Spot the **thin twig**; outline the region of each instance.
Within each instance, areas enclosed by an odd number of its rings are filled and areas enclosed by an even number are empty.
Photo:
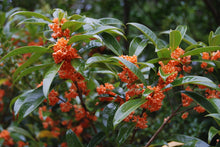
[[[145,146],[146,147],[148,147],[160,132],[169,121],[176,115],[178,110],[181,108],[182,105],[183,104],[179,105],[177,109],[173,112],[172,113],[172,114],[165,119],[163,123],[160,127],[151,138],[147,143]]]

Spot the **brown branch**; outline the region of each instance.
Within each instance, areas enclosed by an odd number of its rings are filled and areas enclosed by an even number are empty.
[[[176,115],[178,110],[182,107],[182,103],[181,105],[179,105],[177,109],[173,112],[172,113],[172,114],[165,119],[163,123],[160,127],[154,134],[151,138],[147,143],[145,146],[146,147],[148,147],[160,132],[169,121]]]

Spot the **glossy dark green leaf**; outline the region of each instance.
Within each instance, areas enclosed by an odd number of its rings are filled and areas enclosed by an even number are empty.
[[[208,141],[209,145],[214,136],[220,132],[220,131],[216,129],[216,128],[212,126],[213,127],[210,127],[208,134]]]
[[[181,41],[183,39],[185,35],[187,30],[187,26],[183,25],[178,25],[176,29],[175,30],[179,31],[181,35]]]
[[[35,141],[35,140],[31,134],[29,132],[22,128],[14,126],[10,126],[7,130],[10,132],[15,132],[19,134],[24,135],[24,136],[29,138],[34,141]]]
[[[123,25],[123,24],[120,20],[113,18],[103,18],[99,19],[100,22],[106,25]]]
[[[215,34],[215,35],[220,34],[220,26],[216,29]]]
[[[4,24],[6,19],[6,14],[5,13],[1,11],[0,14],[0,27],[3,27]]]
[[[203,46],[200,44],[191,44],[193,45],[189,45],[186,49],[185,47],[185,52],[187,52],[193,49],[198,48]]]
[[[217,111],[220,115],[220,99],[216,98],[212,97],[214,98],[209,99],[209,101]]]
[[[220,50],[220,46],[208,46],[210,47],[206,47],[198,48],[194,49],[187,52],[183,55],[181,57],[187,56],[190,55],[195,55],[205,52],[210,52]]]
[[[48,49],[43,47],[37,46],[23,46],[25,47],[21,47],[13,50],[6,55],[0,59],[0,63],[1,62],[5,59],[9,57],[21,54],[28,53],[34,53],[32,52],[39,53],[44,53],[48,52]]]
[[[211,41],[214,35],[214,32],[212,30],[209,34],[208,39],[209,46],[211,46]]]
[[[77,43],[75,42],[83,41],[87,41],[85,40],[89,41],[93,38],[98,39],[96,40],[102,41],[102,39],[97,35],[91,34],[85,35],[87,34],[82,34],[78,35],[75,35],[70,38],[68,42],[68,44]]]
[[[113,121],[114,115],[119,105],[116,103],[112,103],[108,104],[108,105],[104,107],[104,109],[101,114],[102,114],[102,120],[103,124],[106,128],[106,130],[107,132],[113,129]]]
[[[161,68],[160,66],[159,68],[159,72],[160,76],[163,80],[165,82],[167,78],[171,75],[175,73],[175,72],[167,74],[165,74]]]
[[[137,67],[138,66],[136,66],[132,63],[122,58],[118,57],[111,57],[115,59],[116,59],[121,62],[130,70],[132,71],[130,72],[133,72],[146,87],[147,85],[147,83],[145,79],[143,74],[141,72]]]
[[[145,38],[141,36],[138,36],[134,38],[131,42],[129,48],[129,56],[133,56],[134,55],[139,56],[147,45],[148,43],[148,39]]]
[[[185,35],[183,39],[183,41],[190,45],[197,44],[197,42],[192,38],[186,34]]]
[[[163,58],[155,58],[148,61],[146,62],[150,63],[155,64],[153,63],[158,63],[160,61],[166,61],[166,62],[170,60],[174,60],[173,59],[169,57],[170,58],[165,58],[161,57]]]
[[[68,147],[85,147],[83,145],[78,138],[74,132],[70,129],[68,131],[67,129],[66,135],[66,139]]]
[[[186,77],[178,78],[171,83],[164,87],[163,89],[165,89],[173,87],[187,84],[191,84],[202,85],[218,90],[220,90],[220,89],[214,82],[209,79],[205,77],[199,76],[184,76]]]
[[[176,30],[174,30],[170,32],[169,40],[170,42],[170,47],[172,53],[177,47],[178,47],[181,42],[182,37],[180,32]]]
[[[86,62],[86,67],[84,68],[87,68],[91,65],[95,63],[101,62],[102,63],[110,61],[108,60],[110,59],[104,56],[93,56],[95,57],[90,57]]]
[[[63,61],[61,64],[53,64],[55,65],[51,67],[47,72],[44,77],[43,82],[43,92],[45,97],[47,98],[48,93],[53,80],[55,76],[59,70],[62,65]]]
[[[120,145],[124,143],[130,135],[134,129],[135,128],[135,124],[126,124],[122,126],[119,128],[119,130],[116,140],[117,138],[117,141],[119,144]]]
[[[107,32],[111,30],[121,30],[119,28],[111,26],[100,26],[87,32],[86,34],[99,34],[103,32]]]
[[[207,115],[205,115],[211,117],[220,121],[220,114],[218,113],[212,113]]]
[[[159,58],[170,58],[171,56],[171,50],[168,48],[164,48],[157,50],[157,54]],[[168,61],[162,61],[166,63]]]
[[[39,13],[27,11],[19,11],[14,13],[9,17],[12,17],[16,15],[22,15],[30,17],[33,17],[40,18],[49,22],[52,22],[52,20],[51,20],[47,17]]]
[[[181,93],[183,93],[190,97],[195,101],[207,111],[210,113],[217,113],[217,109],[213,107],[213,106],[208,100],[208,99],[201,95],[195,92],[191,91],[181,91]]]
[[[185,135],[176,134],[178,135],[174,135],[173,138],[172,136],[170,140],[174,141],[178,141],[184,143],[184,146],[188,146],[203,147],[207,147],[211,146],[202,140],[198,138]]]
[[[157,46],[157,36],[154,34],[156,33],[154,33],[147,27],[141,24],[137,23],[128,23],[128,24],[133,26],[137,28],[139,30],[153,43],[156,48]]]
[[[26,69],[22,72],[18,75],[20,76],[14,76],[17,78],[12,82],[15,83],[20,79],[25,76],[33,72],[33,71],[37,71],[41,69],[46,67],[54,65],[53,64],[52,62],[51,64],[47,64],[37,65]]]
[[[121,105],[116,112],[113,120],[113,124],[114,128],[124,119],[132,112],[134,111],[147,101],[146,99],[133,99],[135,100],[130,100]]]
[[[17,78],[19,73],[24,69],[33,63],[35,63],[38,59],[39,61],[39,57],[40,57],[44,54],[42,53],[35,53],[32,55],[31,56],[28,60],[26,60],[24,64],[23,64],[17,68],[13,75],[13,79]]]
[[[62,26],[62,29],[70,28],[73,32],[74,31],[78,30],[81,26],[85,24],[85,22],[73,21],[69,21],[65,22]]]
[[[50,22],[41,19],[35,18],[27,18],[29,19],[25,19],[18,23],[17,25],[28,24],[40,25],[41,26],[50,24],[48,23]]]
[[[219,46],[220,44],[220,34],[213,36],[210,41],[210,44],[208,45],[213,46]]]
[[[42,103],[45,98],[43,95],[42,87],[40,87],[40,88],[32,90],[30,90],[19,96],[14,105],[14,109],[15,115],[19,114],[18,117],[18,122],[19,122],[25,117],[31,113],[33,111]]]
[[[104,132],[100,132],[94,136],[91,140],[87,146],[88,147],[94,147],[100,143],[101,143],[102,139],[103,141],[106,136]]]
[[[76,20],[84,17],[78,14],[74,14],[72,15],[67,19],[72,20]]]
[[[111,50],[112,52],[118,56],[122,55],[122,49],[119,43],[116,39],[116,38],[111,35],[108,33],[107,33],[104,32],[100,35],[103,41],[107,48]]]

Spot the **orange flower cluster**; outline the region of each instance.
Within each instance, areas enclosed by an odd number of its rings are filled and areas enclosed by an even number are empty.
[[[14,141],[13,140],[10,136],[10,132],[6,130],[2,130],[0,133],[0,138],[3,138],[4,140],[4,141],[3,145],[8,146],[13,146],[14,145]]]
[[[120,73],[118,75],[122,82],[124,82],[130,84],[134,83],[138,78],[138,77],[125,66],[123,66],[123,71]],[[127,56],[121,55],[120,57],[134,64],[138,67],[137,63],[136,65],[137,61],[137,56],[135,55],[131,56]],[[124,65],[121,63],[120,63],[120,64]]]
[[[63,31],[62,29],[62,25],[67,21],[65,18],[62,18],[59,22],[59,19],[58,18],[54,18],[53,20],[53,24],[49,24],[49,27],[53,30],[53,34],[51,36],[55,39],[59,37],[66,36],[64,37],[69,38],[70,36],[70,30],[68,28]]]
[[[188,117],[189,113],[188,112],[184,112],[186,113],[183,113],[181,117],[182,119],[186,119]]]
[[[207,60],[218,60],[220,57],[220,51],[219,50],[216,52],[212,52],[211,56],[208,52],[203,52],[202,57],[202,59]],[[214,67],[211,67],[207,68],[208,64],[206,62],[202,62],[201,67],[201,68],[205,69],[209,72],[213,72],[214,71]]]
[[[145,98],[148,100],[148,101],[141,106],[143,108],[150,110],[151,112],[156,111],[157,111],[161,108],[163,99],[165,98],[165,96],[162,91],[160,87],[158,86],[152,88],[151,86],[146,87],[151,90],[153,90],[153,92]]]
[[[5,95],[5,91],[2,89],[0,89],[0,112],[2,112],[4,108],[3,96]]]
[[[49,105],[54,106],[55,104],[59,102],[59,98],[57,98],[58,94],[58,92],[53,89],[48,95],[49,103]]]
[[[135,112],[133,112],[128,115],[130,116],[128,116],[123,120],[126,122],[131,122],[129,121],[137,123],[136,124],[136,128],[144,129],[148,127],[146,124],[147,124],[147,115],[145,111],[140,117],[139,115],[135,116],[134,113]]]
[[[54,51],[53,56],[55,63],[57,63],[57,64],[63,61],[64,60],[70,62],[72,59],[79,58],[81,57],[77,54],[77,50],[76,49],[71,47],[71,45],[68,45],[68,40],[66,40],[66,39],[62,37],[63,38],[58,39],[56,43],[53,48]]]
[[[182,99],[182,103],[183,107],[186,107],[190,105],[193,100],[193,99],[190,98],[190,97],[183,93],[181,93]],[[192,90],[188,85],[187,88],[185,90],[189,91],[193,91]]]
[[[26,143],[22,141],[18,141],[17,143],[18,147],[21,147],[28,146],[28,143]]]

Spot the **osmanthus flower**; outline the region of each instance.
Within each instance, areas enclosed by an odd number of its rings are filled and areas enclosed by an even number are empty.
[[[213,52],[210,54],[207,52],[203,52],[202,55],[202,59],[207,60],[216,60],[220,59],[220,51],[219,50],[215,52]],[[202,62],[201,67],[201,68],[205,69],[209,72],[213,72],[214,71],[214,67],[211,67],[207,68],[208,64],[206,62]],[[205,73],[207,73],[206,71]]]
[[[183,113],[181,117],[182,119],[186,119],[188,117],[189,113],[188,112],[184,112],[186,113]]]
[[[14,142],[10,135],[10,132],[7,130],[2,130],[0,133],[0,138],[4,139],[4,141],[3,145],[8,146],[13,146],[14,144]]]
[[[193,99],[186,95],[187,94],[181,93],[182,99],[182,103],[183,107],[186,107],[190,105],[193,100]],[[185,90],[189,91],[193,91],[192,90],[188,85],[187,88]]]
[[[56,96],[58,96],[58,92],[53,89],[54,90],[50,90],[52,91],[48,94],[49,104],[49,105],[53,106],[59,102],[59,98]]]

